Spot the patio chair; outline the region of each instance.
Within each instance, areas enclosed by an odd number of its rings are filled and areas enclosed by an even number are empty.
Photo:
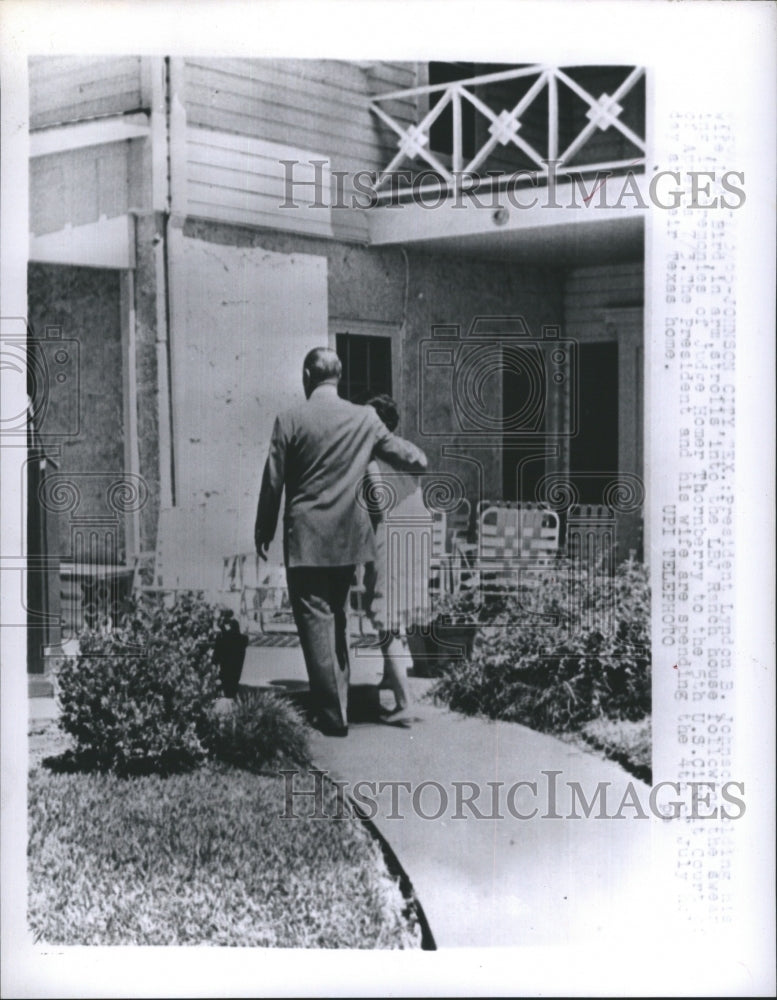
[[[552,565],[559,552],[560,519],[557,513],[537,504],[481,501],[478,506],[478,533],[476,562],[482,586],[489,590],[511,588],[521,585],[531,585],[538,572]]]
[[[457,508],[453,512],[434,511],[432,515],[432,559],[430,571],[430,584],[433,594],[452,593],[460,589],[471,574],[471,547],[469,541],[469,530],[471,511],[471,506],[467,498],[462,498]]]
[[[457,508],[447,516],[447,545],[448,551],[454,551],[456,544],[461,543],[466,544],[469,538],[471,515],[471,505],[468,499],[462,497]]]
[[[255,552],[224,557],[225,574],[235,578],[235,587],[239,588],[239,619],[241,627],[249,633],[267,635],[296,634],[288,593],[285,569],[282,564],[270,564],[261,559]]]
[[[429,576],[429,587],[432,594],[449,593],[453,588],[451,570],[450,550],[448,544],[447,512],[439,511],[433,511],[432,516],[431,557]]]

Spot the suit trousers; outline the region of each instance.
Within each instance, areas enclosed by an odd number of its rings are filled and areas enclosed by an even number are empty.
[[[292,567],[287,569],[287,582],[290,601],[302,648],[308,674],[313,708],[321,725],[333,729],[347,727],[347,705],[350,674],[347,623],[348,619],[347,602],[355,566],[337,566],[332,567]]]

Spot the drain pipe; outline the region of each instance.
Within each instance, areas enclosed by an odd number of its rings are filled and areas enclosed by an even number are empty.
[[[160,508],[170,508],[176,503],[171,358],[169,330],[170,311],[169,304],[169,275],[168,246],[172,199],[171,166],[171,125],[170,58],[152,59],[151,153],[152,159],[152,205],[156,222],[153,249],[155,288],[156,349]]]

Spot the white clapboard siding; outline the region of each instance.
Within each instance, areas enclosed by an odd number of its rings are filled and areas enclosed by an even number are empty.
[[[320,190],[298,184],[293,188],[293,199],[299,208],[281,208],[285,198],[285,169],[281,160],[295,160],[294,179],[301,181],[315,181],[311,160],[327,160],[323,154],[240,135],[189,126],[187,130],[187,214],[198,217],[253,226],[266,226],[326,236],[333,236],[330,205],[330,177],[328,165],[323,165]],[[327,207],[311,207],[317,194]]]
[[[367,216],[354,205],[353,177],[357,172],[377,172],[393,157],[397,137],[387,135],[368,107],[371,96],[399,87],[412,87],[416,81],[415,64],[385,63],[360,64],[328,60],[273,60],[189,57],[185,61],[183,97],[188,125],[202,134],[248,136],[259,144],[251,147],[223,139],[206,150],[189,148],[193,164],[188,177],[192,186],[189,201],[192,214],[251,225],[290,229],[362,242],[368,239]],[[280,158],[300,160],[303,164],[313,158],[328,159],[330,170],[343,172],[342,204],[333,208],[326,228],[323,209],[279,210],[271,200],[282,190],[283,168],[277,164]],[[416,98],[396,102],[395,115],[401,121],[416,121]],[[313,176],[313,168],[301,166],[295,169],[295,177]],[[204,166],[223,168],[220,179],[202,170]],[[294,200],[304,205],[304,189],[295,186]],[[268,153],[274,164],[260,163],[255,154]],[[214,147],[221,146],[231,160],[227,163]],[[214,215],[214,199],[221,204],[221,212]],[[300,150],[317,152],[293,155]],[[248,151],[255,159],[244,159]]]
[[[269,99],[239,98],[235,95],[220,95],[218,105],[209,102],[209,92],[195,85],[186,88],[191,100],[200,104],[190,104],[189,120],[194,124],[221,130],[227,130],[285,144],[326,150],[329,154],[345,154],[355,168],[380,168],[379,155],[383,149],[372,136],[372,122],[354,120],[353,116],[340,117],[331,113],[325,118],[315,110],[300,108]]]
[[[29,62],[30,106],[30,127],[34,129],[54,124],[134,111],[142,107],[141,60],[139,56],[68,56],[64,57],[33,57]]]
[[[569,272],[565,285],[565,326],[564,335],[583,340],[597,340],[607,336],[602,317],[605,309],[642,305],[644,297],[643,286],[643,270],[641,262],[604,265],[575,269]]]
[[[396,64],[395,72],[381,71],[392,77],[389,85],[376,76],[379,64],[366,68],[357,64],[327,60],[190,59],[186,59],[185,94],[187,116],[190,123],[220,130],[233,131],[300,148],[316,149],[345,162],[344,170],[379,169],[386,163],[387,140],[369,109],[369,98],[396,85],[413,86],[416,77],[413,64]],[[415,101],[409,98],[397,111],[401,120],[415,120]]]

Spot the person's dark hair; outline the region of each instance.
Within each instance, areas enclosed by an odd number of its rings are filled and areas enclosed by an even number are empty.
[[[311,385],[315,386],[330,380],[339,380],[342,373],[342,364],[335,351],[325,347],[317,347],[308,352],[303,363],[303,369],[308,371],[310,378]]]
[[[367,404],[373,407],[382,421],[389,431],[393,432],[399,424],[399,416],[397,404],[393,398],[386,394],[380,394],[368,400]]]

